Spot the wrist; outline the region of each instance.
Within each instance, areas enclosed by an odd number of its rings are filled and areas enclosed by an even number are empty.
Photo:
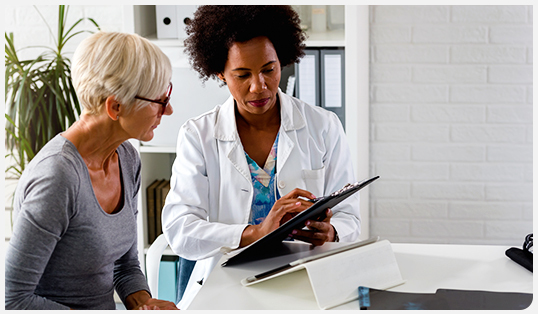
[[[239,247],[244,247],[254,242],[258,239],[260,238],[259,233],[259,226],[261,225],[248,225],[243,231]]]
[[[334,226],[332,226],[333,228],[334,233],[333,242],[339,242],[339,240],[340,240],[337,232]]]
[[[151,300],[151,295],[146,291],[145,290],[141,290],[133,293],[127,296],[125,300],[125,307],[128,309],[137,309],[147,302],[150,298]]]

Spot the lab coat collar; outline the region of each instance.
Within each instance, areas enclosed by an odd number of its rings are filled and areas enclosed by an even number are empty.
[[[233,96],[230,96],[222,106],[221,106],[215,126],[214,137],[219,140],[224,141],[234,141],[239,139],[235,118],[235,108]],[[297,130],[302,128],[306,125],[304,117],[294,103],[293,98],[283,93],[279,88],[278,92],[281,108],[281,128],[285,131]]]

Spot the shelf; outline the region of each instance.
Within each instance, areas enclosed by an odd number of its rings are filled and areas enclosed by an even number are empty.
[[[170,146],[145,146],[141,145],[140,148],[140,152],[143,153],[175,153],[176,151],[176,147]]]
[[[326,32],[318,32],[314,33],[307,30],[306,32],[307,36],[305,43],[307,47],[345,47],[345,29],[338,29],[336,30],[330,30]],[[173,47],[177,47],[184,48],[183,39],[161,39],[157,38],[156,33],[145,37],[153,43],[162,48]]]
[[[155,33],[144,37],[146,38],[146,39],[160,47],[184,47],[183,39],[172,38],[168,38],[164,39],[157,38],[157,36]]]
[[[345,47],[345,33],[344,29],[335,30],[324,32],[315,33],[306,31],[308,37],[305,43],[307,47]]]

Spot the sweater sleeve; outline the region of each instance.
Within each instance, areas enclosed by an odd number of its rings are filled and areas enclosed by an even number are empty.
[[[138,255],[137,243],[135,234],[135,240],[128,252],[114,263],[114,286],[121,300],[124,304],[127,296],[137,291],[146,290],[151,294],[144,275],[141,270]],[[131,145],[125,145],[126,157],[130,159],[129,164],[133,165],[132,169],[132,173],[128,174],[134,180],[133,185],[134,186],[132,198],[132,204],[138,204],[138,192],[140,188],[140,177],[141,163],[137,153]],[[133,214],[136,216],[138,212],[136,205],[133,209]]]
[[[79,178],[71,163],[59,156],[51,156],[41,161],[37,166],[26,172],[19,182],[15,196],[15,211],[16,215],[13,227],[13,233],[6,252],[5,265],[5,309],[44,309],[51,310],[70,309],[68,307],[35,294],[35,290],[38,285],[57,243],[68,228],[70,217],[75,214],[75,208]]]

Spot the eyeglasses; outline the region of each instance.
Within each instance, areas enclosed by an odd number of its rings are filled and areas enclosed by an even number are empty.
[[[136,99],[137,99],[151,102],[161,104],[162,106],[162,113],[160,114],[164,115],[165,110],[169,103],[172,90],[172,83],[170,82],[168,87],[167,94],[166,98],[163,101],[159,100],[153,100],[138,96],[133,97]]]

